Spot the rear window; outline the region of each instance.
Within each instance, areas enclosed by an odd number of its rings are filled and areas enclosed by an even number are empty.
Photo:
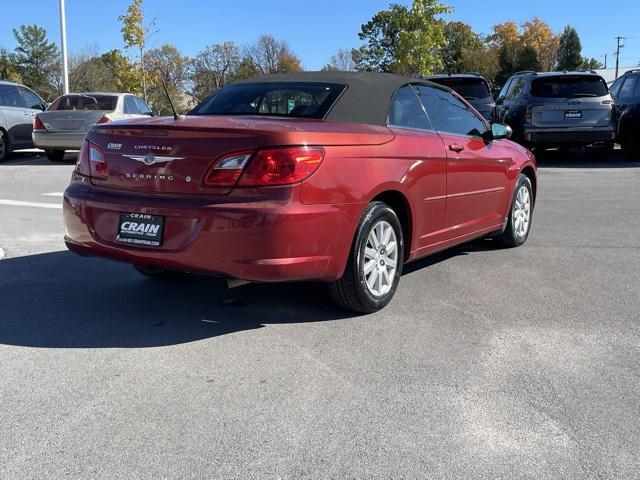
[[[608,90],[604,81],[601,77],[593,76],[578,76],[574,77],[568,76],[561,76],[557,77],[541,78],[532,80],[531,95],[536,97],[551,98],[599,97],[608,95]]]
[[[446,86],[452,89],[464,98],[470,100],[482,99],[491,96],[487,83],[483,79],[461,78],[438,78],[432,81]]]
[[[87,110],[112,111],[116,109],[117,101],[118,97],[110,95],[65,95],[58,98],[51,106],[48,110]]]
[[[339,84],[317,83],[265,83],[235,84],[229,85],[217,91],[205,99],[191,111],[188,115],[253,115],[276,116],[311,118],[323,118],[346,86]]]

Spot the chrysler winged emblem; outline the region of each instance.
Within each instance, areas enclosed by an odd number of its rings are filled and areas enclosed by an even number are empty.
[[[186,157],[162,156],[156,156],[153,152],[145,155],[123,154],[122,156],[129,158],[136,161],[144,163],[146,165],[152,165],[156,163],[161,163],[184,159]]]

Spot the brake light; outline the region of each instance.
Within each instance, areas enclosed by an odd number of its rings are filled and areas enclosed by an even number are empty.
[[[105,155],[101,148],[91,142],[87,141],[87,152],[91,178],[104,180],[108,178],[108,166]]]
[[[235,185],[242,174],[244,167],[251,156],[251,152],[242,152],[240,153],[234,153],[223,157],[212,165],[212,166],[205,175],[204,180],[204,184],[208,186],[231,187]]]
[[[33,126],[33,130],[46,130],[46,128],[44,124],[38,116],[36,116],[34,117]]]
[[[239,185],[246,186],[262,186],[290,184],[304,180],[313,174],[319,167],[324,158],[324,148],[317,146],[300,146],[296,147],[275,148],[258,150],[251,160],[245,172],[240,178]]]
[[[108,117],[106,116],[102,116],[96,123],[97,124],[102,124],[110,122],[112,120]]]
[[[86,176],[90,176],[91,172],[89,162],[89,152],[88,148],[89,142],[85,140],[82,145],[76,161],[75,171],[80,174]]]
[[[527,105],[525,112],[525,123],[531,124],[532,122],[533,110],[535,107],[540,107],[545,105],[541,103],[533,103],[535,104],[531,104]]]

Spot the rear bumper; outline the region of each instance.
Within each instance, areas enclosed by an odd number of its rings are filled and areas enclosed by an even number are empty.
[[[153,269],[181,270],[263,282],[298,280],[334,280],[341,277],[346,263],[356,225],[362,210],[362,205],[304,205],[299,201],[300,187],[288,187],[277,200],[256,202],[235,198],[188,198],[147,195],[108,191],[80,182],[72,182],[65,192],[63,208],[66,233],[65,241],[69,249],[79,254],[109,258]],[[115,239],[120,214],[128,212],[165,216],[164,238],[161,247],[153,248],[119,244]]]
[[[529,128],[525,127],[523,134],[525,142],[532,145],[588,145],[596,143],[604,143],[611,142],[615,139],[616,133],[614,125],[606,127],[578,128],[565,129],[561,128],[553,129]]]
[[[80,149],[84,140],[87,131],[71,132],[54,132],[37,130],[32,132],[32,137],[34,145],[38,148],[45,149],[76,150]]]

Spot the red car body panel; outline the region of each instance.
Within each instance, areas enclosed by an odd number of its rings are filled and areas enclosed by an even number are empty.
[[[175,269],[220,275],[253,281],[336,280],[343,274],[358,222],[366,205],[380,195],[391,192],[403,201],[407,216],[406,261],[411,260],[502,228],[507,216],[517,175],[526,167],[535,175],[535,161],[528,151],[507,139],[487,142],[480,138],[446,135],[425,131],[310,119],[204,116],[200,117],[164,118],[109,124],[93,128],[86,138],[104,150],[110,170],[106,181],[76,175],[64,194],[64,215],[67,247],[80,254],[106,257],[153,269]],[[258,148],[291,145],[319,145],[325,148],[325,158],[318,170],[302,182],[285,186],[220,188],[204,186],[203,177],[211,165],[224,153],[253,151]],[[157,248],[117,243],[115,238],[121,213],[140,213],[165,216],[163,244]],[[152,153],[177,157],[176,161],[147,165],[125,155]]]

